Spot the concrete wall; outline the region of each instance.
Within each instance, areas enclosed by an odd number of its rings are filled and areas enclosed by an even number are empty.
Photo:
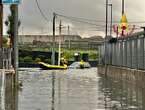
[[[145,88],[145,71],[133,69],[121,67],[111,66],[107,66],[107,70],[106,71],[107,71],[107,75],[108,77],[112,77],[118,80],[119,81],[125,81],[123,82],[134,84],[139,86],[140,87]],[[104,66],[98,66],[98,73],[101,74],[105,74],[105,68]]]

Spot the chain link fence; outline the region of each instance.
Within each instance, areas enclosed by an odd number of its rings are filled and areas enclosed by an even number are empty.
[[[106,45],[106,51],[105,48],[105,43],[102,43],[99,47],[99,54],[100,52],[99,62],[100,64],[105,65],[105,63],[109,65],[119,66],[131,68],[136,69],[144,70],[145,68],[145,33],[143,32],[141,32],[125,38],[121,38],[117,39],[117,42],[107,42]],[[105,62],[105,58],[106,56],[106,60]]]

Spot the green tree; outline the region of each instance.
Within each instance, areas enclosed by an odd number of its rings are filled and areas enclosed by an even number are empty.
[[[14,23],[15,13],[15,9],[14,5],[10,5],[10,15],[8,15],[6,22],[5,20],[5,24],[7,27],[7,33],[11,40],[11,44],[13,47],[14,39],[13,41],[14,31]],[[19,27],[21,23],[19,19],[18,23],[18,27]]]
[[[3,47],[7,47],[7,38],[5,37],[3,37]]]
[[[6,22],[5,20],[5,24],[7,27],[7,32],[8,36],[10,39],[10,47],[14,49],[13,45],[14,47],[14,27],[15,19],[14,21],[16,13],[15,12],[15,5],[10,5],[10,15],[8,15]],[[12,54],[13,57],[12,58],[12,64],[14,67],[14,51]],[[18,27],[19,27],[21,23],[19,19],[18,23]]]
[[[33,63],[33,61],[32,57],[28,56],[26,56],[25,58],[24,56],[24,60],[23,58],[24,62],[29,63]]]
[[[40,58],[36,58],[35,61],[35,63],[41,62],[41,59]]]

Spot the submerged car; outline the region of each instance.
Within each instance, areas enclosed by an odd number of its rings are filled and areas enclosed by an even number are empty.
[[[68,68],[73,69],[79,69],[90,68],[91,67],[89,63],[90,62],[85,62],[79,61],[81,62],[75,62],[71,64]]]

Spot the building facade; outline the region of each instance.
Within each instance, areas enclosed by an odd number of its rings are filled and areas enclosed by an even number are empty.
[[[19,44],[33,44],[35,42],[40,42],[44,43],[53,42],[53,36],[51,35],[19,35]],[[77,35],[60,35],[62,36],[56,35],[55,37],[55,41],[57,44],[60,40],[63,44],[65,41],[73,40],[74,41],[82,39],[81,38],[81,36]]]

